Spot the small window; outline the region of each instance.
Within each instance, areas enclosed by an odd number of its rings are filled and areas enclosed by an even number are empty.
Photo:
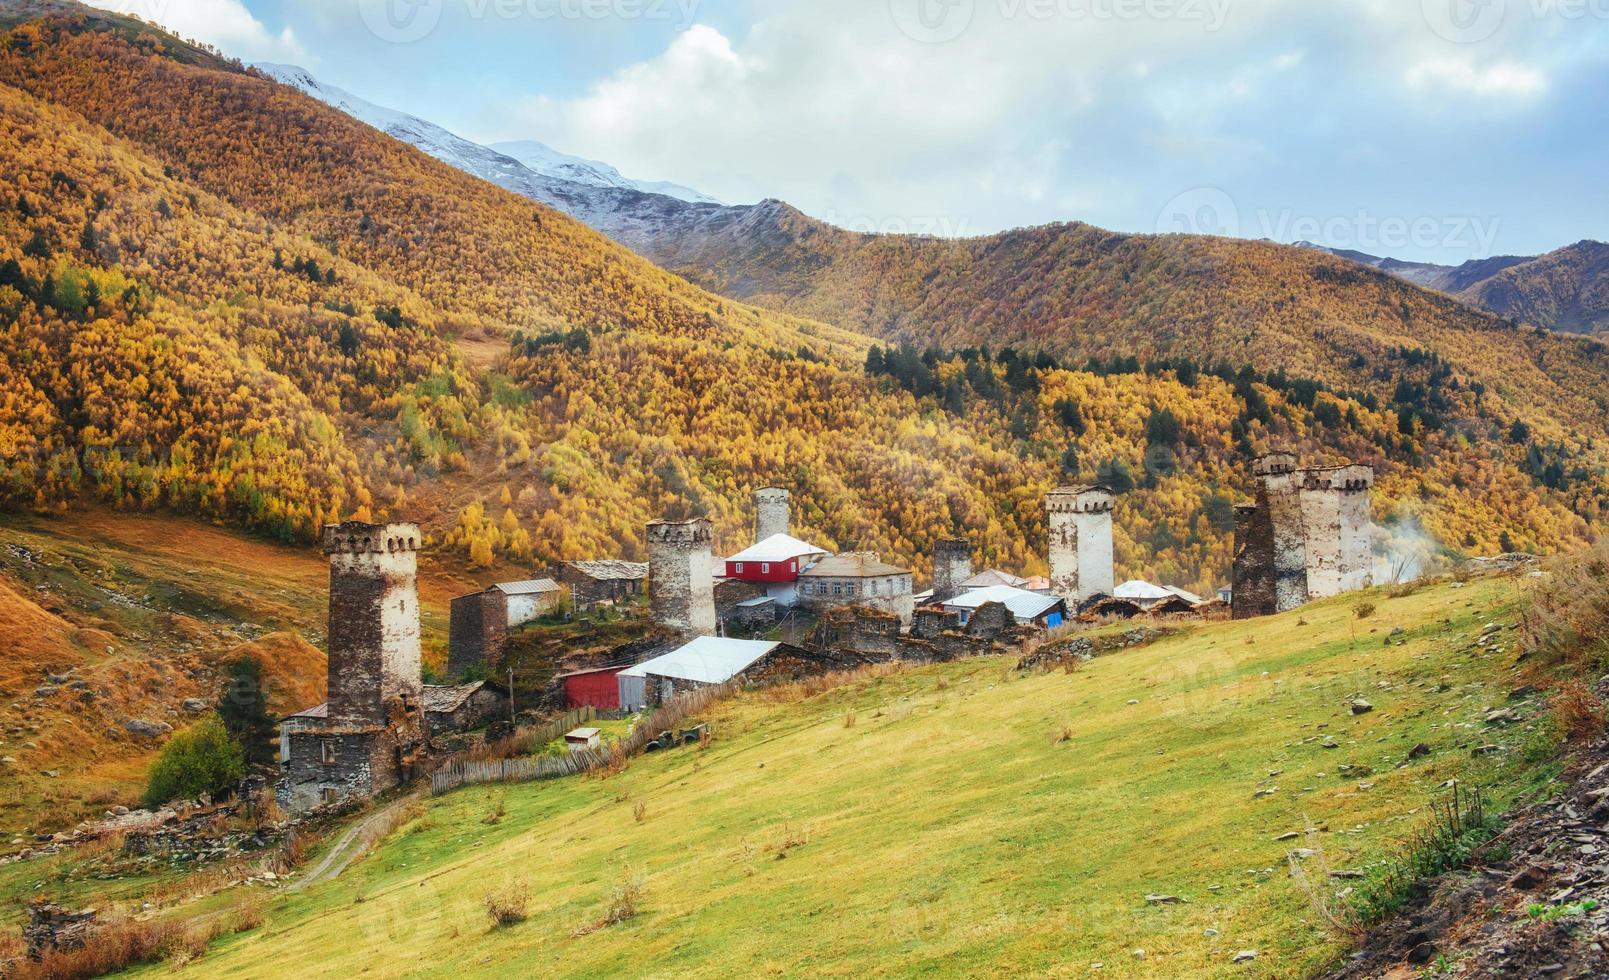
[[[735,572],[741,574],[744,570],[744,564],[740,562],[734,564]]]
[[[762,574],[770,574],[770,563],[762,563],[762,567],[761,570]]]
[[[323,803],[328,804],[337,802],[337,792],[335,788],[331,787],[323,787],[320,791],[321,799]]]
[[[797,561],[795,560],[789,562],[789,572],[797,572]]]
[[[337,762],[337,758],[336,747],[333,742],[327,741],[321,741],[321,757],[323,764],[332,765]]]

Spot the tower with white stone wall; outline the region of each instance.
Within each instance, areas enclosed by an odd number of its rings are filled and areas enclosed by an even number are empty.
[[[1374,476],[1372,467],[1350,465],[1301,471],[1299,495],[1304,533],[1307,599],[1323,599],[1366,588],[1372,583],[1372,554],[1371,547],[1372,511],[1370,499]]]
[[[714,591],[713,529],[709,520],[703,518],[686,521],[655,521],[646,526],[650,559],[649,578],[650,614],[655,623],[689,635],[714,635],[717,631]]]
[[[328,726],[332,728],[378,728],[404,721],[397,714],[413,715],[422,711],[420,616],[416,582],[417,554],[421,538],[419,527],[411,522],[381,525],[352,522],[324,527],[322,547],[330,562],[328,637]]]
[[[1057,488],[1046,497],[1051,592],[1067,600],[1072,609],[1098,597],[1111,595],[1115,588],[1113,530],[1112,512],[1116,499],[1109,488],[1096,485]]]

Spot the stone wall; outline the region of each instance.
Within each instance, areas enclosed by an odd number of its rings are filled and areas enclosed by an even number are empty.
[[[706,518],[680,522],[658,521],[648,524],[647,533],[650,556],[649,587],[651,616],[653,623],[691,635],[714,635],[718,629],[714,598],[714,562],[712,552],[713,530]]]
[[[282,764],[276,791],[277,802],[286,812],[299,813],[320,805],[366,798],[398,784],[401,780],[401,767],[396,757],[396,741],[382,729],[358,730],[307,729],[292,733],[289,738],[290,758]]]
[[[972,556],[969,544],[963,540],[941,540],[936,545],[933,560],[933,604],[940,604],[960,594],[961,584],[973,576]]]
[[[798,603],[801,607],[817,612],[840,606],[865,606],[893,614],[903,624],[910,622],[915,610],[912,577],[908,572],[896,575],[868,577],[810,576],[800,579]]]
[[[759,490],[755,494],[756,513],[755,534],[755,542],[757,543],[779,534],[789,534],[791,525],[790,502],[790,492],[785,489],[772,487]]]
[[[1066,600],[1070,609],[1078,608],[1098,597],[1110,595],[1115,589],[1114,552],[1112,522],[1113,496],[1108,489],[1097,486],[1059,488],[1047,495],[1046,502],[1049,544],[1048,553],[1052,593]]]
[[[917,609],[914,614],[910,635],[913,639],[932,640],[949,631],[960,631],[961,625],[959,613],[933,606]]]
[[[1234,618],[1242,619],[1294,610],[1312,599],[1328,598],[1372,585],[1373,561],[1371,547],[1372,513],[1370,499],[1374,470],[1364,465],[1300,470],[1293,454],[1275,453],[1259,458],[1254,464],[1257,504],[1237,509],[1234,603]]]
[[[1235,551],[1232,586],[1232,606],[1234,619],[1248,619],[1275,614],[1276,609],[1274,587],[1273,548],[1273,533],[1267,510],[1256,505],[1244,505],[1236,508]]]
[[[450,606],[448,675],[460,679],[472,668],[491,669],[500,663],[507,636],[508,613],[505,594],[498,590],[493,589],[453,599]]]
[[[982,605],[973,611],[965,627],[966,634],[970,637],[991,640],[998,638],[1017,624],[1014,616],[1008,607],[998,602],[990,602]]]
[[[863,606],[839,606],[825,610],[818,620],[812,643],[816,650],[838,657],[859,657],[878,662],[899,659],[902,651],[900,618],[891,612]]]

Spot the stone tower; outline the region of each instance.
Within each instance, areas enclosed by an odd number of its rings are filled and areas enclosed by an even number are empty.
[[[1253,472],[1257,482],[1257,505],[1270,525],[1271,554],[1267,556],[1273,583],[1273,613],[1284,612],[1300,607],[1308,601],[1306,543],[1301,498],[1301,478],[1297,471],[1297,457],[1289,453],[1271,453],[1254,460]]]
[[[1234,619],[1246,619],[1272,615],[1276,612],[1274,589],[1272,526],[1265,509],[1254,504],[1237,506],[1235,510],[1235,551],[1232,569],[1232,610]]]
[[[936,545],[933,560],[933,605],[938,605],[960,594],[962,584],[973,576],[972,558],[969,544],[965,540],[940,540]]]
[[[714,596],[714,561],[712,551],[713,532],[710,521],[703,518],[677,522],[663,520],[652,522],[646,527],[650,556],[649,583],[651,617],[655,623],[690,635],[714,635],[717,630]]]
[[[1097,486],[1064,487],[1051,491],[1046,498],[1049,539],[1049,567],[1052,593],[1067,600],[1070,608],[1077,608],[1095,597],[1112,595],[1115,587],[1112,515],[1115,497],[1107,487]]]
[[[329,557],[331,573],[328,630],[328,727],[360,729],[407,723],[422,711],[420,621],[416,582],[417,551],[422,536],[417,525],[409,523],[381,525],[352,522],[324,527],[322,548]]]
[[[1372,579],[1372,558],[1370,536],[1372,517],[1370,498],[1374,476],[1372,467],[1352,466],[1305,470],[1300,473],[1299,497],[1305,538],[1305,557],[1307,597],[1313,599],[1327,598],[1368,587]]]
[[[754,495],[756,506],[755,541],[757,543],[779,534],[789,534],[791,525],[790,516],[790,492],[784,488],[770,487],[756,491]]]

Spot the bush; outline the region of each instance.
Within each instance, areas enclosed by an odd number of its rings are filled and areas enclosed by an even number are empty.
[[[1560,562],[1536,589],[1523,622],[1523,633],[1534,654],[1533,660],[1538,666],[1563,668],[1574,673],[1594,671],[1609,659],[1609,539],[1584,552]]]
[[[522,881],[510,884],[501,891],[489,893],[484,897],[484,909],[494,928],[506,928],[523,922],[527,919],[530,897],[528,884]]]
[[[245,773],[245,760],[242,748],[230,735],[218,715],[212,715],[176,734],[167,744],[150,771],[143,805],[154,808],[175,800],[195,799],[204,793],[219,798],[233,791]]]

